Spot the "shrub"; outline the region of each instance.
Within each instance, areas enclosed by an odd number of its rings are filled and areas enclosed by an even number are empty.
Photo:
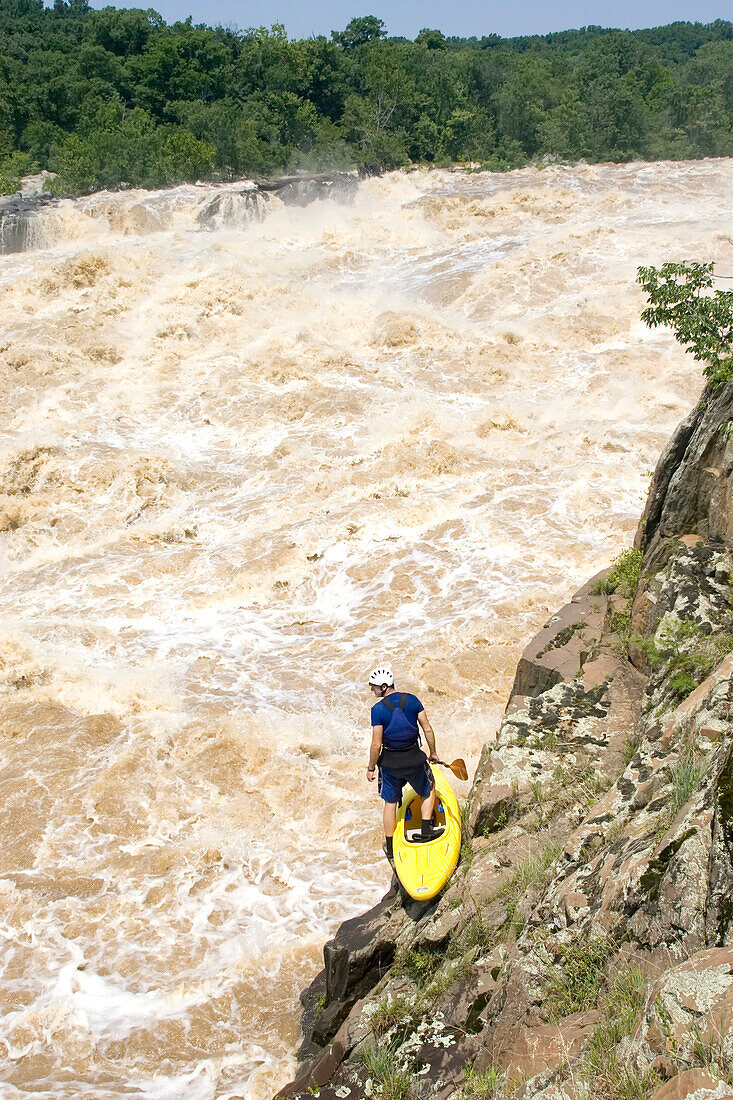
[[[664,616],[654,637],[633,639],[634,644],[644,653],[653,669],[664,668],[669,677],[668,686],[674,695],[684,698],[710,675],[719,664],[733,649],[733,634],[727,631],[706,633],[698,623],[692,620],[680,620],[675,615],[669,614]]]
[[[631,599],[635,596],[640,576],[642,560],[642,553],[636,549],[630,548],[621,552],[612,562],[612,567],[610,572],[604,580],[597,582],[594,586],[593,591],[600,594],[609,594],[621,589],[623,593]]]
[[[0,158],[0,194],[10,194],[19,190],[21,185],[21,177],[35,171],[37,167],[30,156],[25,153],[15,152]]]
[[[198,140],[188,131],[179,127],[158,125],[147,112],[139,108],[127,112],[116,104],[109,104],[99,110],[88,128],[81,134],[69,134],[53,151],[52,166],[59,174],[52,187],[55,191],[89,192],[99,188],[115,188],[122,184],[146,187],[159,187],[209,175],[213,169],[216,153],[215,146]]]

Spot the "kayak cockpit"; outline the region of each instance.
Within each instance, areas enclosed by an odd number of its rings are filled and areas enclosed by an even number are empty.
[[[404,822],[404,830],[405,840],[410,843],[418,843],[421,835],[421,813],[422,799],[416,794],[408,803],[405,809]],[[435,828],[444,829],[446,825],[445,807],[441,798],[437,796],[435,808],[432,815],[432,823]]]

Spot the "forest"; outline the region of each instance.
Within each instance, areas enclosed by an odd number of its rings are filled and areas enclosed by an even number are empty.
[[[270,177],[286,171],[463,163],[498,170],[534,163],[683,159],[733,155],[733,23],[719,19],[710,24],[682,23],[633,32],[592,26],[540,36],[456,38],[426,27],[412,40],[388,36],[384,23],[373,15],[356,18],[329,36],[290,40],[282,26],[243,29],[178,22],[168,25],[154,9],[91,9],[85,0],[58,0],[47,9],[41,0],[0,0],[0,194],[17,190],[21,176],[46,168],[57,174],[49,185],[59,194],[132,186],[152,188],[196,180]]]

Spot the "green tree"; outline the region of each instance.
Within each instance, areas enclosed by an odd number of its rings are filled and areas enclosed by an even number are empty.
[[[303,62],[301,87],[303,91],[322,115],[335,122],[341,118],[346,97],[350,89],[350,64],[342,49],[323,37],[317,37],[302,44],[302,54]]]
[[[289,42],[283,25],[274,25],[270,28],[259,27],[246,32],[232,65],[230,93],[241,99],[264,92],[290,92],[300,95],[305,89],[307,78],[307,67],[306,52],[302,43]]]
[[[441,130],[433,119],[423,112],[410,132],[409,157],[414,161],[425,161],[432,162],[442,157],[443,153]]]
[[[489,158],[495,148],[495,134],[492,122],[485,111],[477,107],[456,109],[447,121],[443,134],[443,149],[451,161],[481,161]]]
[[[98,45],[110,53],[123,57],[142,53],[150,37],[163,26],[163,18],[151,9],[145,11],[138,9],[117,10],[113,7],[105,7],[100,11],[92,12],[87,33],[90,44]]]
[[[58,174],[55,190],[85,193],[101,188],[111,189],[120,186],[159,187],[209,175],[213,167],[216,151],[214,147],[198,140],[189,132],[174,126],[159,127],[151,115],[139,108],[129,111],[118,104],[97,105],[83,134],[70,134],[52,153],[52,166]]]
[[[714,263],[665,263],[658,269],[654,267],[639,267],[636,277],[648,297],[649,305],[640,316],[650,328],[664,325],[671,327],[676,338],[697,361],[703,362],[706,378],[713,388],[733,376],[733,290],[713,290]]]
[[[164,180],[207,175],[212,163],[219,176],[273,172],[298,165],[343,164],[366,160],[390,167],[407,162],[476,159],[501,170],[547,154],[564,160],[690,157],[733,154],[733,25],[729,22],[681,23],[639,32],[607,31],[599,27],[503,40],[497,35],[464,39],[424,27],[413,41],[387,37],[384,22],[372,14],[351,20],[343,30],[306,41],[289,40],[282,25],[238,31],[230,28],[194,26],[191,19],[169,25],[153,9],[91,9],[85,0],[59,0],[49,7],[40,0],[0,0],[0,143],[46,167],[62,164],[65,186],[83,188],[131,183],[160,186]]]
[[[590,157],[592,145],[591,126],[587,109],[576,89],[571,86],[563,96],[557,106],[550,109],[543,114],[537,125],[537,136],[540,148],[559,159],[570,162]]]
[[[415,39],[416,43],[424,46],[429,50],[440,50],[446,48],[446,39],[442,32],[436,29],[423,28],[418,34]]]
[[[198,99],[208,101],[223,97],[226,91],[229,54],[225,46],[213,38],[210,32],[186,24],[180,24],[149,40],[142,54],[128,59],[128,70],[136,84],[135,103],[163,119],[169,101]]]
[[[513,61],[509,75],[495,96],[498,130],[504,136],[519,143],[528,155],[533,155],[540,151],[540,126],[545,113],[552,109],[560,99],[561,89],[554,79],[550,64],[543,60],[529,58]]]
[[[386,30],[384,22],[375,16],[366,16],[352,19],[343,31],[332,31],[332,39],[347,50],[352,51],[362,46],[377,42],[386,36]]]
[[[415,84],[403,65],[404,47],[385,42],[372,44],[365,53],[360,74],[360,82],[363,94],[349,96],[345,104],[342,125],[348,139],[355,143],[362,153],[363,159],[387,167],[395,167],[407,162],[405,125],[409,120],[417,99]]]
[[[160,162],[160,180],[166,184],[176,184],[209,176],[215,163],[216,148],[195,138],[190,132],[181,128],[170,128],[165,135],[162,146]]]

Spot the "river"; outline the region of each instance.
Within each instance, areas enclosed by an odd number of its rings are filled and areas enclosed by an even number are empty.
[[[339,923],[377,901],[390,879],[380,848],[379,802],[363,776],[369,737],[367,673],[375,664],[391,660],[401,686],[421,695],[445,758],[463,756],[472,767],[498,722],[522,646],[578,585],[631,543],[652,468],[669,434],[699,396],[702,372],[665,331],[645,328],[636,265],[683,258],[715,259],[722,274],[733,275],[733,161],[526,168],[506,175],[416,171],[363,181],[352,206],[323,200],[301,210],[271,199],[262,221],[227,215],[203,229],[196,215],[222,188],[190,186],[156,194],[133,191],[59,203],[40,214],[32,251],[0,258],[0,694],[0,1070],[0,1096],[101,1100],[138,1096],[153,1100],[268,1099],[292,1074],[299,1031],[298,993],[317,971],[323,944]]]

